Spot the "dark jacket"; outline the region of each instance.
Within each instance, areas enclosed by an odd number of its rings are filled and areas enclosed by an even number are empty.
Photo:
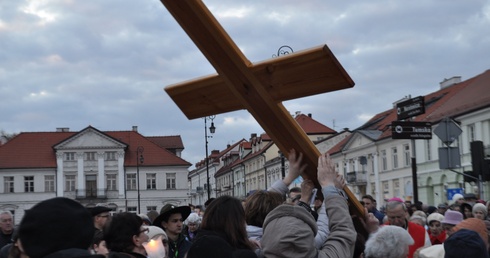
[[[181,233],[178,238],[175,242],[169,239],[169,253],[168,257],[173,258],[184,258],[191,245],[191,242]]]
[[[69,249],[60,250],[45,256],[42,258],[104,258],[104,256],[102,255],[92,255],[88,249],[84,249],[73,248]]]
[[[192,250],[189,254],[191,258],[198,257],[225,257],[248,258],[256,258],[257,256],[253,250],[249,249],[244,249],[232,247],[224,235],[218,232],[207,230],[199,230],[198,233],[194,239],[190,249]],[[212,247],[211,248],[203,246],[204,245],[214,245],[221,250],[218,252]]]

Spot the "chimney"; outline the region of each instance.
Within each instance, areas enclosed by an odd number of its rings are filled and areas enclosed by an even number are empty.
[[[56,128],[56,132],[69,132],[69,128],[67,127],[58,127],[60,128]]]
[[[137,132],[138,132],[138,126],[132,126],[132,131]]]
[[[454,76],[448,79],[444,78],[445,79],[441,82],[440,83],[440,88],[443,89],[452,86],[461,82],[461,76]]]
[[[257,137],[257,133],[252,133],[250,139],[253,139]]]
[[[312,114],[310,113],[308,113],[308,117],[311,118],[312,118]]]

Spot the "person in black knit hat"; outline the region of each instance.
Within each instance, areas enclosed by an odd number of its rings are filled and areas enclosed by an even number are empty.
[[[98,257],[104,257],[97,255],[91,255],[88,249],[92,241],[94,230],[92,217],[88,210],[79,203],[71,199],[62,197],[56,197],[38,203],[29,210],[27,210],[19,226],[19,238],[23,251],[31,258],[51,258]]]

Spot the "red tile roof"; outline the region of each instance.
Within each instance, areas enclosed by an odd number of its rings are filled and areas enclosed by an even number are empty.
[[[54,146],[79,133],[80,132],[25,132],[18,135],[5,144],[0,147],[0,168],[56,168],[56,160]],[[144,163],[140,166],[190,166],[191,164],[167,150],[159,146],[137,132],[133,131],[111,131],[109,132],[100,132],[112,138],[117,140],[129,146],[125,153],[125,166],[136,166],[136,150],[138,146],[144,147]]]
[[[490,69],[483,73],[467,80],[439,90],[424,96],[425,106],[425,113],[416,117],[413,121],[425,121],[433,123],[437,123],[445,117],[455,117],[470,112],[490,106]],[[395,106],[394,108],[384,111],[376,115],[363,125],[353,131],[368,130],[380,130],[382,133],[377,140],[383,139],[391,137],[391,122],[398,120]],[[343,147],[354,134],[354,133],[328,151],[334,153],[341,151]]]
[[[301,114],[300,114],[295,117],[295,119],[303,130],[309,135],[322,134],[332,134],[336,133],[336,131],[323,124],[322,124],[315,120],[309,115]]]
[[[184,146],[181,137],[181,136],[176,135],[178,136],[146,136],[146,138],[163,148],[168,149],[184,149]]]

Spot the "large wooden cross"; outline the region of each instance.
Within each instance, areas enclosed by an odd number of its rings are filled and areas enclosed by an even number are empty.
[[[161,0],[165,6],[217,71],[219,75],[214,75],[179,84],[166,87],[166,91],[187,117],[191,119],[243,109],[247,109],[258,122],[282,152],[287,156],[292,148],[304,154],[304,160],[309,165],[306,177],[314,181],[316,186],[320,187],[317,178],[317,160],[321,154],[306,134],[282,104],[282,101],[353,87],[354,83],[326,45],[308,50],[294,53],[255,64],[253,64],[246,58],[201,0]],[[352,214],[363,215],[364,211],[363,207],[349,189],[345,186],[344,191],[348,194]]]

